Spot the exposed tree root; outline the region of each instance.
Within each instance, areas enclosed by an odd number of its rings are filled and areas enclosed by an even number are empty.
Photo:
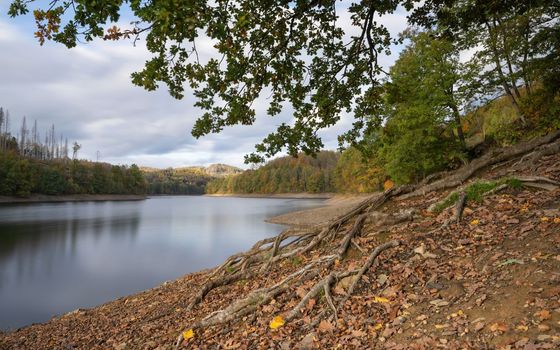
[[[517,177],[515,178],[521,181],[524,186],[532,187],[549,190],[549,191],[557,189],[560,185],[560,182],[544,177],[538,176],[525,176],[523,177]]]
[[[398,213],[392,214],[388,214],[375,211],[372,212],[367,216],[366,223],[370,224],[374,227],[392,226],[406,221],[412,221],[414,217],[415,211],[413,210],[406,210]]]
[[[360,232],[362,228],[366,218],[366,214],[361,214],[356,220],[351,230],[349,230],[344,239],[337,253],[337,254],[341,259],[343,257],[351,243],[352,239]]]
[[[555,142],[551,143],[540,146],[531,152],[522,157],[522,158],[513,165],[512,170],[520,169],[524,167],[528,167],[534,170],[536,169],[538,160],[545,156],[560,153],[560,139]]]
[[[398,198],[403,199],[425,194],[430,192],[459,186],[478,171],[484,168],[531,152],[537,148],[543,146],[547,151],[543,150],[540,154],[548,154],[556,149],[554,145],[560,142],[552,143],[560,138],[560,130],[549,134],[543,137],[537,138],[527,142],[523,142],[511,147],[497,149],[489,152],[480,157],[475,159],[465,166],[452,173],[448,176],[432,183],[419,187],[408,193],[403,194]]]
[[[285,291],[298,285],[298,279],[300,282],[310,275],[317,274],[317,266],[334,261],[337,255],[327,255],[314,260],[301,269],[289,275],[281,281],[272,286],[258,289],[250,293],[247,297],[237,300],[226,308],[212,313],[208,315],[204,318],[192,324],[190,329],[196,329],[208,327],[219,324],[223,324],[242,317],[254,311],[260,306],[270,302],[274,298]],[[183,332],[177,339],[175,348],[178,349],[183,339]]]
[[[348,271],[335,277],[339,279],[350,276],[353,276],[353,281],[346,292],[345,297],[338,303],[339,307],[334,309],[337,310],[341,309],[353,293],[366,271],[371,268],[376,259],[383,251],[400,245],[400,242],[396,240],[392,240],[376,247],[369,256],[366,261],[359,270],[352,271]],[[329,314],[329,309],[324,309],[316,318],[312,323],[310,327],[315,327],[323,319]]]
[[[299,230],[289,229],[275,237],[262,240],[256,243],[249,251],[233,255],[213,271],[209,279],[189,303],[186,309],[191,310],[205,298],[212,290],[264,274],[283,260],[319,251],[331,240],[339,240],[334,252],[329,255],[325,252],[303,267],[293,272],[277,283],[254,290],[247,295],[233,302],[225,308],[209,314],[191,325],[188,329],[200,329],[234,321],[252,313],[280,295],[296,288],[306,281],[317,278],[318,280],[284,317],[286,323],[295,320],[311,299],[324,292],[325,302],[322,309],[309,326],[314,327],[328,316],[333,316],[336,323],[338,313],[356,290],[364,275],[374,264],[379,255],[386,250],[400,245],[400,241],[394,240],[377,246],[373,251],[369,252],[358,244],[357,239],[364,226],[378,231],[390,226],[413,220],[415,212],[409,211],[387,214],[376,210],[393,198],[403,199],[447,188],[460,187],[455,191],[462,191],[455,205],[455,215],[443,225],[431,232],[444,228],[452,221],[460,223],[467,199],[466,192],[460,188],[463,183],[481,169],[500,163],[511,162],[522,157],[522,162],[517,162],[514,166],[524,162],[535,163],[542,157],[560,151],[560,130],[543,137],[522,143],[513,147],[494,150],[473,161],[457,171],[434,174],[415,186],[400,186],[371,196],[346,213],[324,225]],[[364,255],[369,254],[367,259],[359,269],[337,271],[334,265],[337,260],[343,260],[351,244]],[[539,177],[517,177],[525,186],[557,188],[560,183],[551,179]],[[334,298],[331,293],[331,287],[339,281],[351,276],[351,282],[343,297]],[[508,186],[504,183],[484,194],[494,193]],[[176,349],[180,346],[183,340],[183,332],[176,341]]]

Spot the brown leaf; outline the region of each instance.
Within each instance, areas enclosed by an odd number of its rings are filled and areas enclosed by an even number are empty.
[[[346,291],[340,286],[338,285],[336,285],[334,289],[333,287],[333,293],[337,295],[347,295]]]
[[[540,319],[542,321],[550,319],[551,316],[550,311],[546,310],[542,310],[540,311],[535,313],[534,315]]]
[[[352,336],[357,337],[363,337],[367,335],[367,333],[361,330],[356,330],[352,331]]]
[[[301,299],[302,298],[307,294],[307,290],[301,286],[297,288],[296,291],[297,297],[298,295]]]
[[[332,332],[335,328],[331,323],[331,322],[327,320],[323,320],[319,323],[318,328],[318,330],[321,332]]]
[[[297,349],[302,350],[309,350],[313,349],[314,345],[314,340],[315,334],[313,333],[308,333],[297,345]]]
[[[311,300],[310,298],[306,306],[307,310],[312,310],[316,303],[316,300],[312,298]]]
[[[229,339],[231,340],[227,340],[224,344],[222,344],[223,349],[230,350],[236,349],[240,347],[241,345],[240,343],[236,343],[233,339]]]
[[[392,328],[388,327],[382,332],[382,336],[386,338],[390,337],[394,332],[395,330]]]
[[[509,327],[505,324],[501,322],[497,322],[490,325],[490,330],[493,332],[504,332],[508,331]]]

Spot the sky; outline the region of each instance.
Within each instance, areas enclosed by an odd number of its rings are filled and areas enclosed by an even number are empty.
[[[224,163],[245,168],[243,156],[253,151],[255,145],[282,123],[291,121],[288,109],[274,119],[266,115],[267,100],[263,98],[256,102],[257,119],[254,125],[228,127],[219,134],[212,134],[196,139],[189,133],[200,111],[193,106],[195,101],[189,89],[181,101],[170,97],[165,86],[151,93],[131,83],[130,74],[141,69],[150,55],[141,40],[135,46],[129,41],[96,41],[79,45],[70,50],[62,45],[50,42],[41,47],[33,36],[34,24],[32,15],[12,19],[6,13],[10,1],[1,1],[0,6],[0,106],[10,111],[12,130],[26,117],[29,126],[36,119],[42,136],[53,123],[57,134],[62,133],[71,142],[76,141],[83,146],[77,156],[87,159],[104,161],[116,164],[134,164],[162,168]],[[320,133],[326,149],[336,149],[338,135],[351,127],[352,117],[345,114],[338,124]],[[395,35],[406,28],[406,15],[402,10],[379,20]],[[381,58],[381,64],[388,68],[397,56],[400,47],[395,47],[390,57]],[[349,22],[348,14],[340,10],[340,23],[346,27]],[[206,45],[197,42],[200,51]]]

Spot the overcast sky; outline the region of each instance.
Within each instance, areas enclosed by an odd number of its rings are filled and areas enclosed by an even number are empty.
[[[257,102],[257,122],[252,126],[237,126],[228,128],[219,134],[205,136],[197,140],[189,132],[200,111],[193,107],[194,100],[188,91],[183,100],[177,100],[169,96],[165,86],[154,92],[149,92],[131,84],[130,74],[141,69],[150,55],[141,41],[134,47],[131,42],[105,42],[101,40],[81,45],[70,50],[59,44],[47,43],[41,47],[33,36],[34,29],[32,16],[14,19],[9,18],[6,13],[9,1],[1,1],[0,9],[0,106],[10,111],[13,131],[25,114],[29,123],[37,119],[41,135],[51,124],[71,142],[75,140],[82,145],[79,157],[94,160],[99,150],[100,160],[118,164],[133,164],[157,167],[174,167],[223,163],[244,167],[243,156],[253,150],[253,146],[282,122],[290,120],[289,110],[277,118],[271,118],[265,115],[267,100]],[[327,149],[336,149],[336,135],[345,130],[351,125],[351,118],[347,116],[334,127],[321,133]],[[406,24],[405,13],[400,13],[381,19],[394,35],[403,30]],[[383,64],[388,67],[396,56],[398,49],[393,51],[392,57],[383,58]],[[341,23],[348,23],[347,14],[341,12]]]

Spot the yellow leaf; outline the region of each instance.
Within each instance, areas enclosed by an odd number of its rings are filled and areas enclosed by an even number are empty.
[[[394,182],[391,180],[389,179],[385,181],[383,185],[385,191],[390,189],[394,187]]]
[[[548,222],[549,220],[549,218],[545,216],[546,217],[541,217],[541,222]]]
[[[383,297],[375,296],[374,299],[375,302],[378,303],[388,303],[389,301],[388,299]]]
[[[553,222],[556,224],[560,224],[560,217],[555,217],[557,218],[554,218]]]
[[[188,340],[187,341],[195,336],[194,330],[192,329],[188,329],[190,330],[185,331],[182,333],[184,340]]]
[[[446,328],[449,326],[446,324],[436,324],[435,327],[437,329],[441,329]]]
[[[475,219],[471,221],[470,224],[473,225],[477,225],[481,222],[477,219]]]
[[[382,323],[378,323],[372,328],[375,332],[376,331],[382,328],[383,326],[383,324]]]
[[[516,327],[517,330],[525,332],[528,331],[528,326],[524,325],[520,325]]]
[[[276,329],[284,325],[285,322],[281,316],[275,316],[271,322],[270,321],[269,327],[272,329]]]

